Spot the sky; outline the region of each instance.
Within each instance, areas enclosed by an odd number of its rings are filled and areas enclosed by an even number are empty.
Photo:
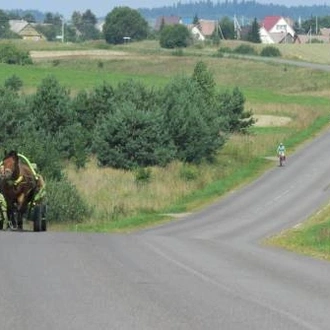
[[[89,9],[98,17],[105,17],[114,7],[121,6],[127,6],[134,9],[143,7],[146,8],[151,8],[165,6],[171,6],[179,1],[173,0],[57,0],[53,1],[41,0],[34,0],[30,1],[26,0],[0,0],[0,9],[4,10],[19,9],[29,10],[30,9],[38,10],[44,12],[58,13],[69,19],[74,11],[84,12]],[[330,5],[330,0],[290,0],[290,6],[301,5]],[[269,1],[263,0],[256,0],[257,2],[265,4],[273,3],[274,4],[286,5],[289,0],[273,0]],[[192,0],[181,0],[181,3],[188,3]],[[220,0],[220,2],[224,2],[226,0]],[[214,0],[215,4],[218,0]]]

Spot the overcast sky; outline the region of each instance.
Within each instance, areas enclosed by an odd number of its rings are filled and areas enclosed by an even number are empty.
[[[134,9],[143,7],[148,8],[158,7],[168,5],[170,6],[179,1],[172,0],[57,0],[53,1],[41,0],[34,0],[30,1],[26,0],[0,0],[0,9],[4,10],[17,9],[25,9],[23,10],[34,9],[43,12],[49,12],[63,14],[66,18],[70,18],[74,10],[82,12],[89,9],[98,17],[104,16],[117,6],[128,6]],[[325,4],[330,5],[330,0],[290,0],[290,6],[297,5],[321,5]],[[269,1],[265,0],[257,0],[257,2],[267,4],[271,3],[285,5],[289,0],[273,0]],[[189,3],[191,0],[181,0],[181,3]],[[220,2],[224,2],[226,0],[220,0]],[[218,0],[214,0],[215,4]]]

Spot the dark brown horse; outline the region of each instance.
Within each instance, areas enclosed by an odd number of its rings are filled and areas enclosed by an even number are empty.
[[[1,190],[7,205],[7,213],[8,221],[12,224],[14,228],[23,229],[23,217],[28,211],[31,204],[34,200],[36,195],[44,184],[43,180],[39,175],[38,177],[30,164],[22,163],[18,153],[13,150],[8,153],[5,152],[1,167]]]

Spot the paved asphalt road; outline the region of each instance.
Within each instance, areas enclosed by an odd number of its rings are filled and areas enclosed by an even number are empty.
[[[298,224],[324,205],[330,199],[330,130],[296,153],[289,156],[286,166],[282,168],[276,166],[253,183],[238,191],[234,191],[225,198],[200,212],[163,226],[128,235],[64,233],[0,232],[0,330],[169,330],[222,329],[227,330],[330,329],[330,263],[261,245],[263,238]]]
[[[2,330],[64,330],[139,329],[143,330],[194,329],[330,329],[330,263],[263,246],[262,239],[285,228],[294,226],[314,212],[329,200],[330,136],[329,130],[297,153],[289,156],[286,166],[280,169],[274,162],[274,168],[244,189],[231,193],[225,198],[198,213],[163,226],[128,235],[108,235],[104,234],[9,232],[0,232],[0,320]]]

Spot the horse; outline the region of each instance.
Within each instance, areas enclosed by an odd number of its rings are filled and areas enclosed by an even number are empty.
[[[26,164],[21,162],[20,155],[14,149],[9,152],[5,152],[0,171],[0,175],[1,191],[5,199],[7,208],[7,218],[10,225],[11,223],[14,229],[23,230],[23,218],[30,209],[29,208],[38,193],[44,185],[44,181],[41,176],[37,175],[29,162]]]

